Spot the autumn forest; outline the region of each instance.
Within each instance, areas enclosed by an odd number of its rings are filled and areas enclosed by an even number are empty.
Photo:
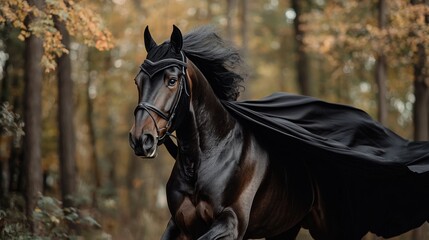
[[[0,5],[0,239],[159,239],[169,219],[169,214],[165,194],[165,186],[174,162],[163,146],[158,157],[154,159],[142,159],[135,156],[128,143],[128,134],[133,122],[133,112],[137,99],[137,91],[133,80],[146,56],[143,37],[144,28],[149,25],[152,35],[158,43],[168,39],[174,23],[185,33],[203,25],[211,25],[217,29],[220,35],[239,49],[246,63],[245,86],[239,99],[258,99],[275,92],[281,91],[313,96],[327,101],[350,105],[365,110],[375,119],[406,139],[429,140],[429,0],[279,0],[83,0],[1,0]],[[415,240],[429,239],[429,227],[427,223],[422,227],[392,239]],[[306,230],[302,229],[298,239],[312,239]],[[365,240],[383,239],[369,233]]]

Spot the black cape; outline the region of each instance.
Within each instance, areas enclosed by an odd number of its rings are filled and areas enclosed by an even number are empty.
[[[259,100],[238,102],[228,101],[222,101],[224,107],[240,121],[251,125],[256,132],[270,132],[281,137],[271,138],[276,141],[292,142],[308,149],[321,150],[338,161],[347,161],[360,167],[364,166],[396,170],[406,168],[417,173],[429,172],[429,142],[421,142],[409,141],[401,137],[372,119],[368,114],[361,110],[349,106],[325,102],[315,98],[284,93],[277,93]],[[312,151],[305,151],[303,155],[312,153]],[[270,141],[268,138],[263,141]]]
[[[268,150],[269,154],[273,154],[275,161],[280,160],[282,166],[304,162],[312,172],[312,177],[317,179],[322,186],[326,205],[338,219],[348,227],[347,231],[353,236],[363,235],[362,229],[366,229],[381,236],[392,237],[417,227],[429,219],[429,142],[415,142],[404,139],[374,120],[366,112],[349,106],[329,103],[310,97],[281,93],[277,93],[260,100],[238,102],[222,101],[225,108],[239,121],[254,132],[257,138]]]

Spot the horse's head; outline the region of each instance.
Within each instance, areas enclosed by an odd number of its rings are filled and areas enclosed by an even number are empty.
[[[186,69],[186,59],[182,51],[183,39],[180,30],[174,25],[170,41],[157,46],[151,35],[147,26],[144,35],[145,46],[148,53],[147,58],[141,66],[141,70],[135,78],[135,82],[138,89],[138,104],[134,112],[135,120],[134,124],[130,131],[129,137],[130,145],[137,156],[152,158],[156,156],[157,146],[162,144],[166,136],[172,133],[180,120],[176,113],[182,109],[189,106],[189,87],[187,82]]]

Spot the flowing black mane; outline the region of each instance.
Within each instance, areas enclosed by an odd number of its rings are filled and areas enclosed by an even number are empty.
[[[237,49],[223,40],[216,32],[213,27],[205,26],[196,29],[185,35],[183,39],[183,50],[185,54],[199,69],[204,75],[209,82],[217,97],[223,100],[236,100],[240,94],[240,90],[244,87],[240,84],[244,79],[242,74],[243,68],[243,61]]]
[[[240,84],[244,79],[242,74],[244,71],[243,62],[237,49],[223,40],[216,32],[214,28],[209,26],[203,26],[192,31],[183,37],[183,46],[180,46],[185,55],[194,63],[207,79],[217,97],[223,100],[236,100],[240,94],[240,90],[243,88]],[[147,31],[148,36],[146,38],[148,42],[145,43],[149,49],[148,54],[146,59],[153,61],[158,61],[167,58],[171,58],[181,60],[182,56],[176,49],[176,46],[167,41],[159,45],[147,39],[152,39],[149,32]]]

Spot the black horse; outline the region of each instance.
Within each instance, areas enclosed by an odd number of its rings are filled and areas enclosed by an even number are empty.
[[[419,226],[429,219],[429,144],[408,142],[378,124],[361,111],[347,106],[332,104],[308,97],[284,94],[276,94],[263,100],[242,103],[236,102],[243,78],[240,72],[242,61],[237,51],[222,40],[211,28],[203,27],[193,31],[183,38],[179,29],[175,26],[170,40],[158,46],[145,28],[145,44],[148,54],[135,80],[139,94],[138,105],[134,111],[135,122],[130,132],[130,144],[137,156],[155,158],[158,146],[164,143],[172,154],[176,161],[167,185],[168,206],[172,215],[162,239],[246,239],[251,238],[282,239],[295,239],[301,227],[307,228],[315,239],[360,239],[369,231],[384,237],[395,236]],[[177,134],[177,150],[170,137],[174,130]]]

